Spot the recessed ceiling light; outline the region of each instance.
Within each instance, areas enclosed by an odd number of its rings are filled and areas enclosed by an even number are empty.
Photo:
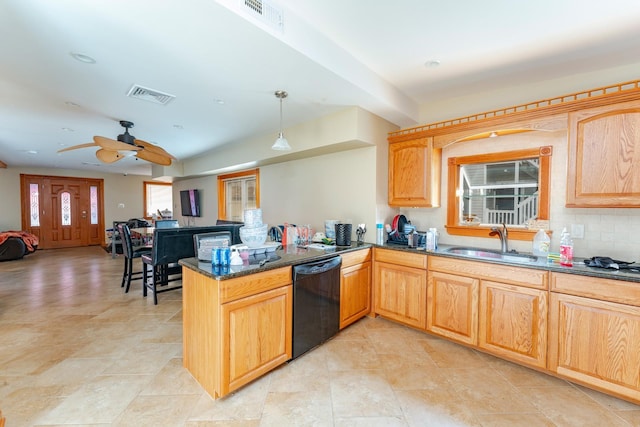
[[[27,150],[26,153],[31,155],[35,155],[38,154],[38,151],[34,150]]]
[[[222,105],[226,104],[224,103],[226,102],[222,99],[216,99],[214,100],[217,104]]]
[[[96,60],[90,56],[75,52],[70,52],[70,55],[75,59],[81,62],[89,64],[95,64]]]
[[[435,68],[439,66],[441,64],[439,60],[429,60],[424,63],[425,67],[430,68]]]
[[[69,128],[65,127],[64,127],[60,129],[66,132],[74,132],[74,129]]]
[[[75,107],[79,107],[79,104],[73,103],[75,102],[67,101],[64,103],[68,106]]]
[[[179,124],[174,124],[173,127],[177,129],[182,130],[183,128],[183,126]]]

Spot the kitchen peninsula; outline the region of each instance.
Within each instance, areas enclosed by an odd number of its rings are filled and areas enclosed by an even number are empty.
[[[370,294],[371,244],[354,244],[347,247],[336,247],[325,250],[300,248],[292,244],[264,256],[265,263],[245,261],[243,265],[231,266],[228,272],[222,273],[215,271],[210,262],[199,262],[197,258],[184,259],[179,262],[183,267],[183,352],[184,366],[213,398],[222,397],[261,376],[292,358],[292,315],[293,293],[292,268],[297,265],[329,259],[339,254],[342,259],[340,287],[341,313],[340,323],[342,327],[368,314],[370,309]]]

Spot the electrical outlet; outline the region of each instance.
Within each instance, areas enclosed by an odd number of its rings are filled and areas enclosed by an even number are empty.
[[[575,239],[583,239],[584,237],[584,225],[582,224],[571,224],[571,237]]]

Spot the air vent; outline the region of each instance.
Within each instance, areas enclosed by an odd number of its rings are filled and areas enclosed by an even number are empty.
[[[127,96],[159,104],[165,105],[175,98],[175,96],[170,94],[165,93],[138,85],[133,85],[127,94]]]
[[[280,31],[284,31],[284,18],[282,9],[277,5],[271,2],[263,0],[241,0],[244,7],[247,11],[250,11],[251,15],[256,17],[271,27]]]

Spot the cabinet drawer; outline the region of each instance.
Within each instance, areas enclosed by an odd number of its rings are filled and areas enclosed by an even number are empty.
[[[291,267],[282,267],[282,268],[227,280],[221,280],[219,285],[220,299],[221,304],[269,290],[278,288],[292,283]]]
[[[410,267],[426,269],[427,267],[427,255],[425,254],[413,253],[405,251],[375,248],[374,253],[375,262],[383,262]]]
[[[431,256],[429,259],[429,270],[438,271],[463,275],[480,279],[493,280],[505,283],[513,284],[540,289],[548,289],[548,272],[541,270],[531,269],[515,266],[501,265],[443,257]]]
[[[552,271],[551,276],[551,291],[592,298],[636,306],[640,306],[640,283],[571,274],[556,273]]]
[[[342,261],[341,268],[344,268],[364,263],[365,262],[371,261],[371,249],[364,249],[362,250],[354,251],[340,254]]]

